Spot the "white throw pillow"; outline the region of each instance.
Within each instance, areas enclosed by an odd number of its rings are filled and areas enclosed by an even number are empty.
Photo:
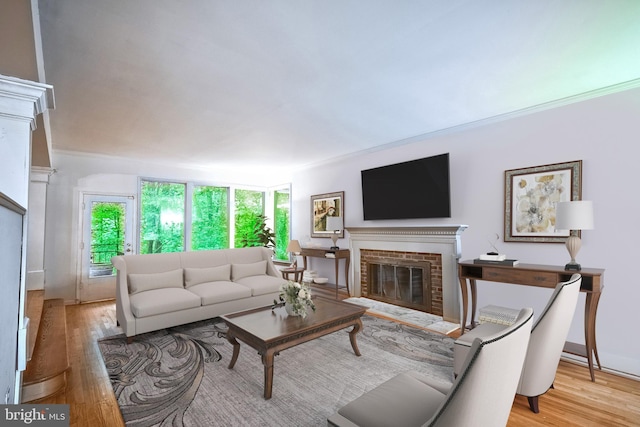
[[[232,280],[237,280],[246,277],[260,275],[265,275],[267,270],[267,261],[263,260],[255,263],[243,264],[232,264]]]
[[[183,269],[178,269],[161,273],[135,274],[128,274],[128,281],[130,294],[134,294],[145,291],[150,290],[164,288],[171,288],[175,287],[179,288],[183,288]]]
[[[206,268],[184,268],[185,278],[185,287],[188,288],[197,284],[218,281],[230,281],[231,264],[227,264],[221,266]]]

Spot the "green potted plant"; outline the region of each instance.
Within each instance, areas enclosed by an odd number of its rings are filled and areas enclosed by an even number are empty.
[[[242,247],[252,247],[261,246],[269,248],[275,248],[275,235],[271,229],[266,224],[267,217],[264,215],[256,215],[248,221],[246,230],[240,241]]]

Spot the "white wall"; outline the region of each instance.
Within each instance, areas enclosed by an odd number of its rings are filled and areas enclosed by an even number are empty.
[[[638,229],[634,225],[640,213],[640,200],[637,196],[638,140],[640,133],[640,88],[482,126],[450,132],[410,144],[352,157],[294,174],[292,189],[293,237],[305,242],[310,234],[310,195],[345,190],[345,226],[400,226],[446,224],[469,224],[462,236],[463,259],[471,259],[491,249],[488,240],[497,232],[503,238],[504,198],[504,170],[578,160],[583,160],[582,192],[584,200],[594,200],[596,229],[582,232],[583,246],[577,258],[583,267],[606,268],[603,293],[599,305],[597,323],[597,344],[601,361],[605,367],[640,375],[640,341],[630,338],[640,295],[640,286],[628,276],[634,272],[628,268],[638,257]],[[360,182],[360,170],[437,154],[451,153],[452,217],[448,219],[388,221],[363,221]],[[542,310],[551,290],[480,281],[478,301],[480,307],[491,303],[515,307],[532,305],[537,311]],[[503,252],[526,263],[563,265],[570,260],[563,243],[505,243],[501,241],[498,247]],[[569,336],[570,341],[583,343],[584,296],[582,293]],[[333,261],[318,260],[313,265],[324,277],[333,277]],[[338,241],[339,247],[348,247],[348,239]],[[313,239],[314,243],[329,244],[327,240]]]
[[[606,268],[605,286],[598,310],[597,341],[600,358],[605,367],[640,375],[640,342],[630,338],[635,319],[634,313],[640,299],[640,286],[626,277],[631,271],[626,264],[635,262],[638,252],[634,245],[639,233],[633,225],[640,211],[640,200],[636,197],[638,144],[640,132],[640,88],[483,126],[453,131],[412,143],[375,152],[361,154],[295,173],[292,180],[292,235],[303,242],[310,237],[310,195],[345,190],[345,222],[347,226],[465,224],[470,226],[462,235],[463,260],[474,258],[489,249],[488,238],[495,233],[503,234],[503,183],[505,170],[576,160],[583,160],[583,199],[594,200],[596,229],[583,232],[583,247],[577,258],[584,267]],[[251,183],[244,170],[226,177],[215,171],[189,171],[143,163],[54,152],[54,167],[59,171],[50,178],[45,261],[47,275],[45,289],[47,297],[61,297],[71,301],[75,299],[77,244],[78,191],[87,190],[131,194],[137,194],[137,176],[222,182]],[[436,154],[451,152],[452,219],[363,222],[359,170]],[[515,307],[529,305],[540,312],[550,294],[548,290],[519,286],[479,282],[479,307],[491,303]],[[563,244],[500,243],[500,250],[527,263],[563,265],[568,261],[568,254]],[[583,342],[583,312],[578,308],[570,333],[570,341]],[[333,261],[314,259],[314,267],[327,277],[333,277]],[[342,247],[348,247],[348,241],[342,238],[338,243]],[[328,246],[327,239],[314,239]],[[578,304],[584,305],[584,295]]]

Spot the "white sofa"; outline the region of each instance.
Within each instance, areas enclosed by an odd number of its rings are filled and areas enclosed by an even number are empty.
[[[140,255],[118,256],[112,258],[112,263],[117,270],[116,314],[118,322],[128,338],[143,333],[206,319],[233,312],[270,305],[278,297],[279,289],[284,280],[272,262],[272,250],[261,247]]]

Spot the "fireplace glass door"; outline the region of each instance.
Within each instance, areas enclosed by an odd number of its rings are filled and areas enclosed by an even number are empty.
[[[431,308],[431,295],[429,283],[429,263],[399,264],[391,262],[387,263],[368,263],[368,289],[369,297],[375,299],[394,304],[429,312]]]

